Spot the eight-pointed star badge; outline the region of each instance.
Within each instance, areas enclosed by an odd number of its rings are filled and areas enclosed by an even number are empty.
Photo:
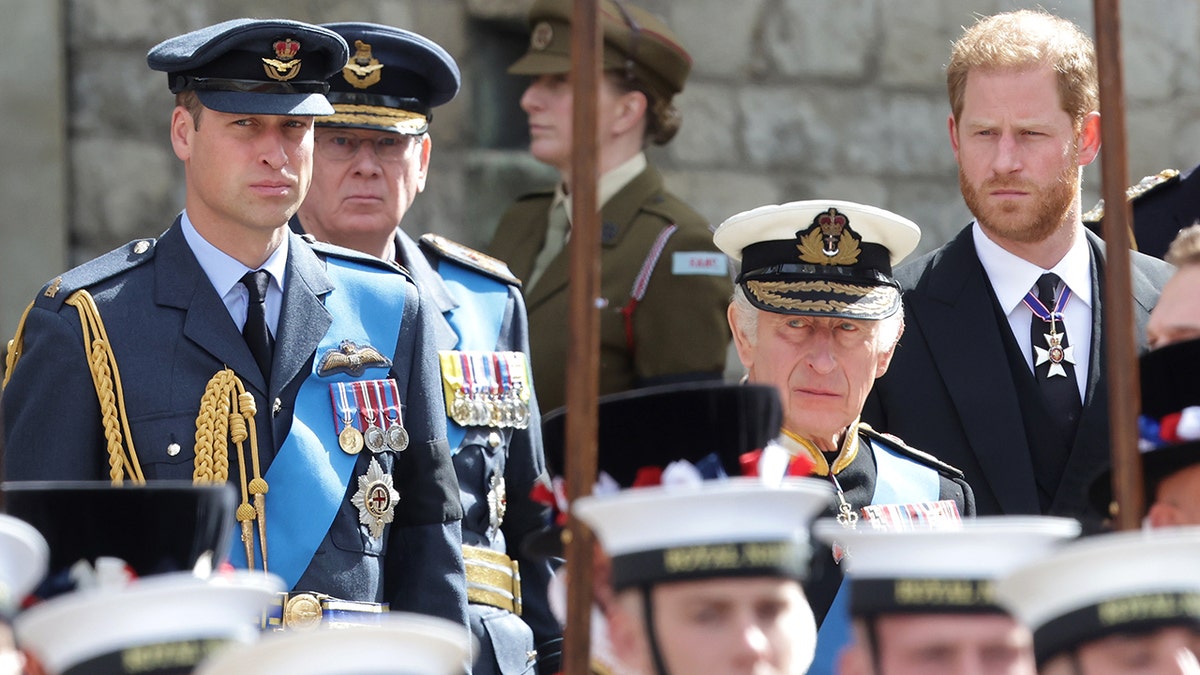
[[[366,474],[358,477],[358,489],[352,498],[352,502],[359,510],[361,523],[368,526],[372,537],[377,538],[382,537],[384,525],[393,522],[395,505],[400,499],[399,493],[394,489],[391,475],[385,473],[377,459],[372,458]]]

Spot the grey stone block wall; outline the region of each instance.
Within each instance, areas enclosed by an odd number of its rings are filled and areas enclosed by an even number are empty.
[[[461,96],[435,113],[432,176],[405,223],[414,231],[438,231],[473,246],[485,245],[502,210],[518,193],[551,182],[555,175],[524,152],[524,116],[515,108],[522,84],[502,71],[523,41],[526,0],[60,0],[43,3],[0,0],[5,19],[0,30],[0,117],[6,131],[0,141],[0,336],[11,336],[21,310],[41,284],[62,270],[133,238],[159,234],[183,206],[182,167],[169,148],[167,125],[172,105],[164,75],[146,69],[145,50],[165,37],[237,16],[284,16],[308,21],[369,20],[407,27],[437,40],[459,59],[465,82]],[[765,203],[819,197],[853,199],[896,210],[923,225],[922,252],[941,244],[967,222],[945,129],[948,110],[942,69],[952,40],[980,14],[1041,4],[1092,31],[1092,0],[739,0],[645,0],[642,4],[666,17],[696,59],[693,74],[678,102],[686,120],[676,141],[649,154],[664,170],[669,186],[716,224],[732,214]],[[1130,182],[1165,167],[1187,168],[1200,161],[1200,7],[1196,0],[1141,0],[1123,3]],[[1085,170],[1085,209],[1095,201],[1099,188],[1098,164]]]

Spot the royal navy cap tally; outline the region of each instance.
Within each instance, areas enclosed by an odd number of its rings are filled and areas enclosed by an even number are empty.
[[[327,79],[346,64],[349,52],[345,40],[330,30],[301,22],[274,19],[268,20],[242,18],[224,22],[169,39],[153,47],[147,54],[147,63],[152,70],[167,72],[171,93],[194,90],[204,107],[223,113],[314,116],[331,114],[333,110],[326,99]]]
[[[1160,482],[1176,472],[1200,462],[1200,339],[1172,344],[1146,353],[1139,358],[1140,387],[1142,407],[1139,419],[1139,447],[1142,462],[1145,503],[1141,517],[1153,502]],[[1102,515],[1117,516],[1117,505],[1113,501],[1111,466],[1097,476],[1090,486],[1089,495],[1092,506]]]
[[[10,616],[42,580],[48,569],[49,549],[46,541],[35,528],[22,520],[12,516],[0,514],[0,615]]]
[[[890,211],[852,202],[831,200],[807,200],[759,207],[730,217],[714,232],[714,243],[728,256],[742,265],[737,281],[754,307],[776,313],[862,319],[884,319],[901,309],[899,285],[892,276],[892,269],[917,246],[921,231],[915,223]]]
[[[671,30],[661,19],[643,9],[623,0],[603,0],[598,4],[599,18],[603,33],[603,69],[621,71],[644,83],[651,92],[668,101],[682,90],[692,65],[691,57]],[[517,75],[563,74],[570,71],[571,17],[573,0],[535,0],[529,12],[531,32],[528,52],[511,65],[507,72]]]
[[[841,561],[850,582],[850,611],[853,616],[868,617],[880,614],[947,613],[999,613],[1005,611],[994,601],[993,584],[996,578],[1037,557],[1079,534],[1081,525],[1073,519],[1031,516],[994,516],[932,526],[919,525],[909,529],[879,529],[861,525],[852,530],[831,519],[823,519],[813,525],[814,536],[825,543],[841,546],[847,556]]]
[[[1020,567],[996,582],[996,599],[1033,631],[1035,653],[1039,666],[1058,655],[1070,653],[1084,644],[1116,634],[1144,634],[1166,626],[1186,626],[1200,629],[1200,537],[1200,528],[1164,528],[1089,536],[1061,547],[1058,551]]]
[[[253,673],[257,675],[340,675],[348,672],[363,675],[446,675],[462,673],[471,653],[470,635],[462,626],[437,617],[393,612],[385,616],[377,625],[319,629],[305,632],[290,631],[268,635],[253,645],[233,648],[207,661],[196,671],[196,675],[224,675],[232,673]]]
[[[327,97],[334,107],[334,114],[320,120],[319,125],[372,129],[415,135],[426,133],[432,116],[432,109],[452,100],[460,89],[461,77],[457,63],[447,51],[433,41],[410,31],[372,23],[345,22],[322,25],[343,37],[351,49],[347,64],[329,79],[330,90]]]
[[[17,644],[34,658],[49,675],[81,675],[87,673],[135,673],[147,675],[189,672],[202,659],[232,644],[253,642],[258,637],[262,612],[274,597],[284,589],[282,579],[265,573],[241,571],[202,580],[189,573],[172,573],[136,580],[124,586],[108,586],[73,592],[40,603],[20,613],[13,622]]]
[[[713,578],[770,576],[800,579],[806,578],[810,556],[808,524],[833,501],[833,489],[828,483],[812,478],[786,479],[779,487],[767,485],[755,478],[732,478],[726,480],[623,490],[613,495],[581,497],[572,504],[573,513],[593,530],[612,561],[612,584],[615,590],[668,582]]]

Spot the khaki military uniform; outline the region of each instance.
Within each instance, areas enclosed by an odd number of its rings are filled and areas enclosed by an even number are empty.
[[[601,280],[600,391],[601,395],[681,379],[720,378],[731,336],[725,315],[732,289],[727,261],[714,245],[707,221],[675,196],[665,191],[660,174],[650,166],[608,200],[601,210]],[[564,404],[567,373],[569,248],[565,246],[525,296],[529,314],[532,367],[541,407],[546,411]],[[507,262],[515,275],[527,279],[546,236],[552,196],[550,191],[523,196],[507,211],[497,228],[489,253]],[[678,228],[668,237],[639,302],[631,302],[640,272],[665,229],[674,224]]]

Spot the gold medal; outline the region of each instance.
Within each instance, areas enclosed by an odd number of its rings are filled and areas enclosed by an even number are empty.
[[[344,452],[351,455],[355,455],[362,451],[364,444],[364,437],[354,426],[348,425],[338,434],[338,439],[339,445]]]

